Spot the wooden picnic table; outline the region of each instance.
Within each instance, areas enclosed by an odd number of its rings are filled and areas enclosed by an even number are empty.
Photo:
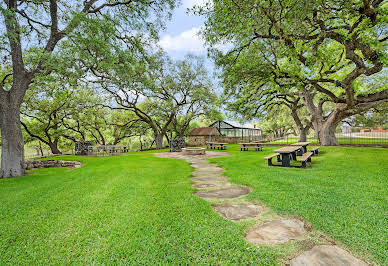
[[[303,153],[301,154],[299,154],[297,155],[302,155],[304,153],[306,153],[307,151],[307,147],[310,143],[311,145],[311,142],[296,142],[298,143],[289,144],[292,146],[302,146],[303,148]]]
[[[98,153],[124,153],[129,151],[129,150],[126,146],[120,145],[101,145],[97,146],[88,146],[88,152],[89,154]]]
[[[281,159],[282,165],[280,166],[287,167],[291,167],[290,162],[292,160],[296,160],[297,154],[297,152],[304,146],[299,146],[293,145],[291,146],[287,146],[274,150],[274,152],[281,154]]]
[[[248,143],[239,143],[241,151],[245,151],[249,149],[249,148],[253,148],[257,150],[255,151],[259,151],[262,150],[262,144],[260,143],[255,143],[252,142]]]
[[[211,142],[210,142],[208,142],[206,143],[209,148],[211,149],[215,148],[213,149],[216,149],[216,146],[222,150],[225,150],[226,148],[226,146],[228,143]]]

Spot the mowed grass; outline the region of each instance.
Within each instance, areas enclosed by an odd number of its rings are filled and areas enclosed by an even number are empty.
[[[96,158],[92,157],[62,156],[55,159],[78,160],[84,163],[82,168],[74,170],[59,168],[34,170],[28,176],[0,181],[0,265],[11,264],[135,264],[151,265],[160,264],[194,264],[275,265],[287,261],[292,251],[276,246],[254,247],[243,239],[249,223],[235,223],[222,218],[213,211],[209,203],[193,195],[190,178],[192,169],[186,161],[157,158],[147,153],[132,153],[125,156]],[[313,164],[306,169],[287,169],[267,166],[263,157],[271,153],[275,147],[264,147],[264,152],[240,152],[237,145],[227,147],[232,156],[212,159],[227,169],[226,174],[232,182],[250,186],[254,190],[246,197],[253,202],[259,201],[285,217],[294,216],[299,217],[358,256],[366,258],[371,264],[388,265],[388,149],[375,148],[327,147],[320,148],[321,154],[313,158]]]
[[[313,164],[305,169],[295,169],[276,167],[268,167],[263,157],[270,154],[275,147],[264,147],[264,152],[241,152],[234,146],[229,149],[234,156],[212,159],[227,169],[226,174],[232,182],[249,186],[253,188],[253,192],[247,196],[253,201],[259,200],[280,214],[297,216],[312,224],[314,229],[325,234],[357,255],[365,258],[371,263],[383,265],[388,265],[388,149],[377,148],[335,147],[321,147],[319,156],[312,158]]]
[[[273,264],[280,260],[275,248],[257,249],[244,241],[244,228],[217,215],[206,201],[194,196],[189,177],[192,169],[186,161],[157,158],[150,154],[137,153],[136,155],[100,158],[68,156],[56,157],[56,159],[77,160],[84,162],[83,168],[72,170],[58,168],[34,170],[28,176],[0,181],[0,265],[88,264],[166,265],[171,264]]]

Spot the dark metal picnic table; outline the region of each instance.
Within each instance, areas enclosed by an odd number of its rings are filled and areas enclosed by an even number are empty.
[[[205,143],[207,144],[207,147],[208,145],[210,149],[214,149],[212,148],[216,149],[216,146],[222,150],[226,149],[226,146],[228,143],[211,142],[210,142]]]
[[[243,151],[243,150],[245,151],[249,149],[247,148],[254,148],[258,151],[261,150],[262,146],[262,143],[259,143],[252,142],[248,143],[239,143],[241,151]]]
[[[291,167],[290,162],[292,160],[296,160],[297,154],[297,153],[301,148],[302,150],[302,146],[301,146],[291,145],[293,146],[288,146],[284,147],[274,150],[274,152],[279,153],[280,153],[282,158],[281,160],[282,164],[281,166],[286,167]]]
[[[298,143],[289,144],[292,146],[302,146],[303,150],[303,153],[301,154],[297,154],[300,155],[304,155],[302,154],[307,152],[307,147],[310,143],[311,145],[311,142],[296,142]]]

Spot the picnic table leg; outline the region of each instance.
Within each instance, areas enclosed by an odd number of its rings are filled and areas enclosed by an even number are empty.
[[[290,154],[286,153],[282,153],[281,156],[282,154],[282,166],[287,167],[291,166],[290,165]]]
[[[296,160],[297,158],[296,159],[297,155],[297,150],[296,152],[292,152],[291,155],[292,160]]]

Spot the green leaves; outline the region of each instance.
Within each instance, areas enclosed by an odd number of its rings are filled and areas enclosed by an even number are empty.
[[[324,104],[335,109],[337,103],[346,105],[346,114],[340,114],[344,117],[361,112],[388,100],[387,95],[379,84],[372,85],[373,77],[382,72],[387,63],[387,18],[387,5],[377,1],[344,1],[340,0],[324,1],[317,0],[311,1],[278,0],[274,1],[260,1],[256,0],[238,1],[227,0],[223,1],[214,0],[212,5],[195,9],[196,13],[205,17],[206,21],[203,35],[211,48],[211,54],[220,70],[225,94],[224,98],[230,110],[247,118],[260,117],[268,105],[279,104],[277,96],[283,94],[298,96],[309,87],[313,90],[313,100],[310,113],[323,106],[317,104],[321,99],[330,100],[333,104]],[[227,43],[233,47],[226,53],[216,50],[216,45]],[[361,88],[365,87],[364,82],[368,82],[368,92],[359,97]],[[332,112],[325,110],[325,116],[320,117],[318,123],[324,121]],[[268,92],[269,88],[273,90],[271,96]]]

